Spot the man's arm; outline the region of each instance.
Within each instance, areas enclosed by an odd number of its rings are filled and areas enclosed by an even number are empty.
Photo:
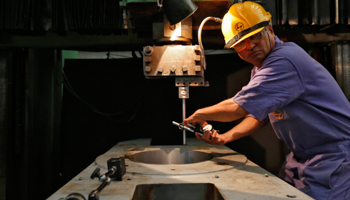
[[[236,120],[241,118],[244,117],[250,113],[236,103],[230,98],[212,106],[207,107],[200,109],[199,109],[189,117],[188,118],[184,120],[184,125],[188,125],[188,123],[196,124],[200,124],[201,126],[205,125],[207,121],[211,121],[228,122]]]
[[[201,139],[206,141],[208,143],[218,145],[222,145],[252,134],[259,130],[261,128],[267,124],[252,117],[247,117],[243,120],[237,125],[230,130],[225,133],[221,134],[217,133],[217,131],[212,132],[208,131],[204,133],[202,137],[200,137],[197,132],[196,135],[197,139]]]

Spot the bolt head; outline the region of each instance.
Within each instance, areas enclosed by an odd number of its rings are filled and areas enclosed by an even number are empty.
[[[150,66],[146,66],[145,68],[145,72],[149,72],[147,73],[151,72],[151,67]]]
[[[148,56],[152,55],[154,50],[153,49],[151,46],[148,46],[144,47],[143,51],[145,55],[149,55]]]

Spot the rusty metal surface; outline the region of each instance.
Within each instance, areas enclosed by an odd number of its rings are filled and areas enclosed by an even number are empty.
[[[201,62],[200,49],[198,45],[165,45],[163,46],[148,46],[144,47],[144,51],[143,64],[144,74],[146,78],[174,77],[181,76],[203,76],[204,71],[201,66]]]

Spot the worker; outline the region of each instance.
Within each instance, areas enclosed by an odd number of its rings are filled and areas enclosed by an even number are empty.
[[[221,145],[252,134],[261,128],[266,124],[270,123],[279,139],[283,140],[291,151],[280,170],[279,177],[317,200],[350,200],[350,103],[330,73],[319,63],[310,56],[301,48],[293,42],[282,42],[274,33],[271,23],[271,15],[261,5],[248,1],[244,2],[233,4],[223,18],[221,27],[226,43],[225,48],[234,48],[240,58],[254,65],[249,83],[240,90],[236,95],[217,104],[197,110],[182,123],[186,126],[190,123],[204,127],[209,121],[230,122],[242,118],[241,122],[225,133],[220,134],[216,131],[206,131],[201,137],[196,133],[197,139],[205,140],[208,144]]]

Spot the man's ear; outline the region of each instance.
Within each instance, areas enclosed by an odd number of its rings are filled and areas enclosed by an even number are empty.
[[[274,31],[272,27],[273,26],[269,24],[269,25],[266,26],[267,31],[268,31],[275,37]]]

